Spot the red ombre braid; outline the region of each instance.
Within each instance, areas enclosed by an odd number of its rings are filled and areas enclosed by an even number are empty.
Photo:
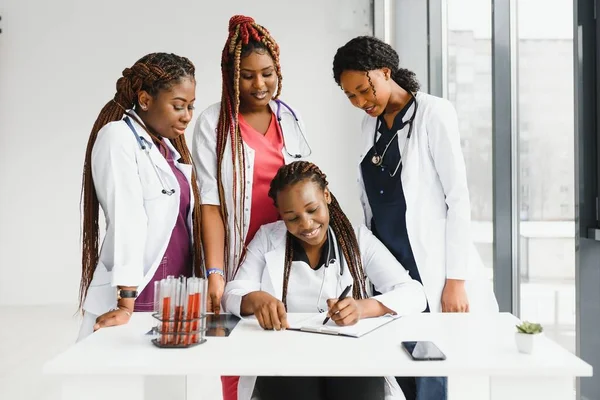
[[[250,17],[239,15],[231,17],[229,24],[229,34],[223,49],[221,62],[222,74],[222,90],[221,105],[217,127],[216,149],[217,159],[217,179],[219,194],[221,214],[224,222],[225,232],[224,266],[226,279],[230,280],[234,277],[240,264],[244,248],[243,227],[250,222],[244,220],[246,167],[242,139],[239,127],[239,121],[240,93],[239,89],[240,69],[240,59],[254,51],[267,51],[273,60],[278,80],[277,91],[273,99],[279,98],[282,86],[282,78],[279,57],[279,47],[266,28],[259,25]],[[227,210],[222,177],[222,165],[226,147],[229,142],[232,150],[231,160],[225,161],[233,164],[233,182],[225,182],[233,185],[233,210]],[[234,254],[234,260],[230,260],[230,243],[231,235],[236,235]],[[233,213],[234,232],[231,232],[228,222],[230,213]],[[229,271],[232,264],[233,270]]]

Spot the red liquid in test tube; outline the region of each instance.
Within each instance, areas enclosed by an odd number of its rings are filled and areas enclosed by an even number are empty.
[[[163,310],[162,317],[163,320],[162,325],[161,341],[161,345],[166,345],[168,342],[168,337],[167,333],[169,330],[169,325],[168,321],[170,316],[171,302],[171,297],[165,296],[162,301],[163,301],[162,310]]]
[[[186,317],[187,322],[186,325],[186,332],[189,334],[185,336],[186,341],[185,342],[187,346],[191,343],[192,335],[188,333],[191,333],[193,323],[191,321],[193,317],[194,304],[194,300],[195,296],[194,296],[192,287],[191,282],[188,282],[187,310]]]

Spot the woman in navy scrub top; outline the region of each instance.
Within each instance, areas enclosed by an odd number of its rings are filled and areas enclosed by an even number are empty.
[[[391,46],[374,37],[361,36],[353,39],[338,50],[334,58],[333,69],[334,78],[352,104],[367,112],[362,124],[361,149],[357,162],[362,204],[366,224],[410,273],[411,277],[424,285],[428,301],[426,312],[469,312],[474,308],[489,311],[497,311],[497,304],[491,290],[482,290],[485,280],[476,277],[484,270],[470,237],[470,206],[465,167],[460,142],[456,112],[449,101],[419,91],[419,84],[413,72],[400,68],[398,55]],[[446,399],[446,378],[397,378],[408,399],[437,400]]]

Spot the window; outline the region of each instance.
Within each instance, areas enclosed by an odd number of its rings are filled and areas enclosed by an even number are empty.
[[[516,0],[518,44],[517,52],[518,97],[518,125],[519,143],[529,142],[526,147],[521,146],[519,154],[520,172],[520,186],[528,188],[528,196],[521,195],[520,201],[521,214],[520,230],[522,243],[527,242],[526,256],[520,254],[520,318],[538,321],[543,324],[547,335],[571,351],[575,353],[575,317],[574,170],[574,100],[572,18],[573,0],[554,0],[551,8],[545,0]],[[527,271],[527,279],[523,279],[523,271]]]
[[[545,0],[515,0],[517,31],[516,66],[516,121],[519,153],[512,157],[518,157],[519,173],[519,203],[517,209],[520,230],[518,262],[520,282],[520,317],[543,323],[548,335],[571,351],[575,352],[574,217],[574,94],[573,77],[572,0],[556,0],[550,9]],[[489,278],[493,277],[493,233],[492,70],[492,0],[446,0],[447,10],[446,91],[458,114],[471,199],[474,240],[489,272]]]
[[[492,154],[491,39],[491,0],[447,0],[447,80],[446,84],[448,97],[456,109],[458,116],[462,147],[466,165],[472,212],[472,233],[475,244],[486,268],[487,275],[492,279],[493,273],[493,235]]]

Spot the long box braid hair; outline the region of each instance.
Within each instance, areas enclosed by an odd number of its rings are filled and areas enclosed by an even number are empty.
[[[132,67],[124,69],[121,77],[117,80],[115,97],[103,107],[94,124],[87,145],[83,171],[82,194],[83,220],[82,245],[82,274],[80,284],[79,302],[81,307],[86,296],[99,258],[99,228],[98,224],[99,204],[93,181],[91,158],[92,150],[99,131],[110,122],[121,120],[127,110],[132,109],[138,105],[138,93],[143,90],[153,96],[157,95],[159,91],[168,89],[185,78],[194,80],[195,68],[189,59],[174,54],[162,53],[151,53],[138,60]],[[192,167],[192,189],[195,202],[193,211],[194,267],[201,274],[203,267],[202,258],[201,235],[200,227],[201,217],[199,194],[194,170]],[[181,155],[179,162],[192,165],[192,160],[183,134],[170,142]],[[141,124],[159,147],[162,143],[159,139]]]
[[[334,195],[331,193],[331,202],[328,206],[330,220],[330,224],[339,243],[347,265],[353,279],[353,298],[362,299],[367,297],[366,286],[366,279],[362,265],[358,241],[354,230],[349,220],[343,211]],[[326,176],[315,164],[305,161],[296,161],[280,168],[270,185],[269,196],[277,205],[277,194],[287,187],[304,180],[310,180],[318,184],[322,190],[328,187]],[[293,256],[293,236],[287,231],[286,242],[282,301],[287,308],[287,291]]]
[[[222,72],[222,92],[221,105],[217,129],[216,145],[217,163],[217,181],[219,194],[221,215],[224,222],[225,234],[224,265],[226,278],[230,280],[234,276],[241,262],[244,251],[244,245],[243,228],[246,224],[243,211],[245,207],[245,195],[246,167],[239,122],[240,92],[239,88],[240,70],[240,62],[243,57],[253,51],[267,51],[273,60],[278,80],[277,91],[273,99],[277,99],[281,92],[282,84],[282,77],[279,59],[279,47],[266,28],[256,23],[252,18],[240,15],[236,15],[229,20],[229,34],[222,52],[221,68]],[[222,169],[225,150],[228,141],[231,145],[232,155],[231,162],[233,166],[233,210],[227,210],[223,184],[232,184],[222,180]],[[235,260],[230,260],[230,241],[231,235],[235,235],[234,250]],[[228,223],[228,215],[233,212],[234,226],[235,232],[231,232]],[[233,272],[229,270],[230,261],[234,268]],[[238,187],[242,189],[238,194]]]

